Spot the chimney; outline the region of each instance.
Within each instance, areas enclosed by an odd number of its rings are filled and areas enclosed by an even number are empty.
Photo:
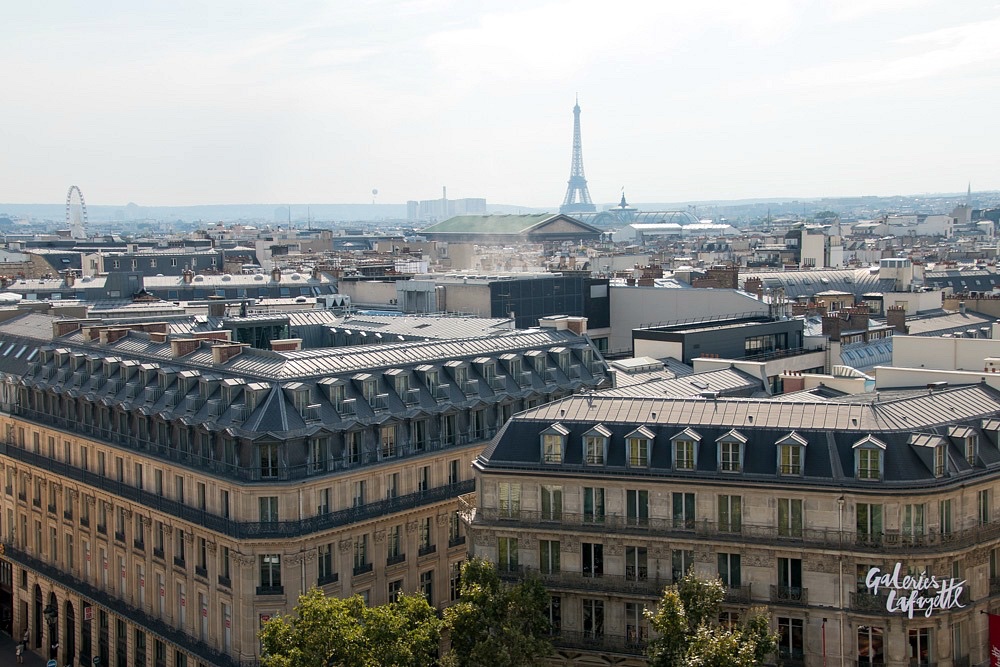
[[[959,305],[959,310],[960,314],[965,315],[967,311],[966,310],[966,305],[965,301],[960,301],[958,305]]]
[[[211,346],[212,355],[214,364],[223,364],[232,358],[240,354],[245,344],[241,343],[231,343]]]
[[[210,317],[225,317],[226,305],[224,298],[216,295],[209,296],[208,315]]]
[[[270,341],[272,351],[279,352],[302,350],[302,339],[295,338],[293,339],[275,339]]]
[[[271,277],[272,281],[276,282],[280,282],[281,278],[281,270],[276,264],[271,271]]]
[[[186,267],[182,272],[182,279],[185,284],[191,284],[195,275],[193,271]]]
[[[824,315],[822,318],[822,334],[829,337],[831,341],[839,341],[843,320],[837,313],[832,315]]]
[[[128,334],[129,330],[128,328],[108,328],[100,330],[100,342],[105,345],[116,342],[118,340],[124,337]]]
[[[321,280],[322,273],[318,265],[317,265],[312,268],[311,273],[311,278],[315,280]]]
[[[64,280],[66,287],[73,287],[75,284],[75,274],[72,269],[68,269],[63,272]]]
[[[849,329],[867,331],[869,324],[869,309],[867,304],[858,304],[848,309],[849,317]]]
[[[892,327],[895,331],[904,335],[908,333],[908,328],[905,323],[906,321],[906,309],[902,306],[889,306],[886,311],[887,324]]]
[[[57,320],[53,322],[53,336],[57,338],[79,330],[81,327],[79,322],[75,320]]]
[[[567,319],[567,329],[578,335],[584,335],[587,331],[588,318],[584,317],[571,317]]]
[[[787,373],[781,376],[782,380],[783,393],[788,393],[797,391],[801,391],[805,389],[805,379],[800,375],[792,375]]]
[[[171,349],[171,355],[175,358],[183,357],[193,352],[199,348],[202,343],[196,339],[170,339]]]
[[[150,341],[157,343],[162,343],[166,342],[167,338],[167,333],[155,332],[151,331],[149,334]]]

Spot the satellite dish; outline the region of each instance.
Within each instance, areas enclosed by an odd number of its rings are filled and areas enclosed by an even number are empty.
[[[371,192],[373,196],[377,196],[378,192],[378,190],[374,188],[373,188]]]

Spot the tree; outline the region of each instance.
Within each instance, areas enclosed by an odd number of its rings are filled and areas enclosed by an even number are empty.
[[[547,618],[548,595],[538,578],[528,578],[515,585],[509,585],[502,581],[494,565],[479,558],[471,558],[463,565],[461,573],[461,597],[457,603],[445,610],[445,616],[450,628],[452,649],[442,662],[450,667],[523,667],[538,664],[542,658],[551,653],[550,625]]]
[[[730,627],[720,625],[718,619],[726,588],[720,579],[711,580],[701,579],[690,573],[677,584],[666,588],[656,612],[646,611],[647,616],[658,637],[649,643],[647,651],[652,667],[754,667],[765,662],[767,657],[777,649],[778,634],[770,632],[769,621],[765,611],[759,608],[751,609],[739,625]]]
[[[300,596],[293,615],[275,617],[266,623],[260,634],[264,667],[421,667],[435,663],[443,622],[421,594],[401,595],[397,602],[374,607],[368,607],[359,595],[345,599],[328,597],[316,587]]]

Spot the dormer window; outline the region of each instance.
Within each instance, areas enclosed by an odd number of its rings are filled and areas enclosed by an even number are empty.
[[[373,379],[367,379],[363,381],[362,386],[363,396],[367,403],[371,403],[374,399],[377,393],[377,382]]]
[[[650,460],[652,442],[655,436],[650,430],[645,427],[641,427],[626,436],[627,458],[627,463],[629,467],[638,468],[648,468]]]
[[[432,392],[434,392],[436,388],[440,383],[439,376],[439,371],[435,370],[428,370],[425,375],[425,382],[428,389]]]
[[[566,439],[570,431],[560,424],[556,423],[543,431],[541,435],[542,459],[543,463],[550,464],[559,464],[563,462]]]
[[[778,475],[799,476],[802,474],[802,468],[804,449],[807,443],[806,439],[794,432],[793,432],[776,442],[778,453]]]
[[[736,430],[732,430],[717,440],[717,452],[720,472],[742,472],[744,445],[748,439]]]
[[[466,383],[468,379],[468,369],[463,366],[458,366],[453,368],[454,377],[455,381],[460,387]]]
[[[409,390],[409,377],[404,374],[399,374],[394,377],[394,388],[397,394],[401,397],[405,397],[406,392]]]
[[[947,447],[944,443],[934,448],[934,471],[935,477],[941,477],[946,474],[947,460]]]
[[[584,463],[587,465],[604,465],[606,461],[608,444],[611,435],[610,431],[602,425],[598,425],[585,433],[583,437],[584,453]]]
[[[675,470],[695,470],[697,463],[697,446],[700,441],[701,436],[691,429],[686,429],[672,438],[673,448],[673,465]]]
[[[975,430],[967,426],[954,426],[950,428],[948,433],[951,438],[955,439],[962,450],[966,462],[971,466],[976,466],[978,458],[978,435]]]
[[[855,452],[855,459],[856,479],[863,480],[879,481],[882,476],[884,452],[886,448],[885,444],[869,435],[853,445]]]

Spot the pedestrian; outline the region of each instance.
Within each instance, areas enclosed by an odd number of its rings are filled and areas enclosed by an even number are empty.
[[[23,643],[27,646],[29,639],[29,631],[27,627],[24,632],[23,639]]]
[[[25,644],[22,640],[16,646],[16,651],[15,651],[17,663],[24,663],[23,655]]]

